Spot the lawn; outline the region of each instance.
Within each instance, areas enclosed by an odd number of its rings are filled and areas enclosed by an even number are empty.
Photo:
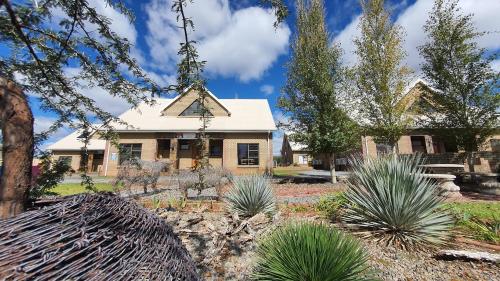
[[[313,169],[310,167],[303,167],[297,166],[299,167],[293,166],[289,166],[287,167],[279,167],[273,168],[273,175],[276,176],[282,177],[291,176],[296,176],[301,172]]]
[[[452,203],[447,203],[444,207],[449,210],[457,219],[456,228],[462,233],[475,239],[500,244],[500,202],[454,202]]]
[[[77,194],[81,193],[88,192],[80,183],[61,183],[53,189],[50,191],[58,194],[56,195],[64,196]],[[113,191],[113,187],[111,184],[107,183],[95,183],[95,187],[96,187],[98,191]]]

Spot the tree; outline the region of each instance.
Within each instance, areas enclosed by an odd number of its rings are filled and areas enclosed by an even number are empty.
[[[357,126],[341,108],[337,98],[341,90],[340,86],[344,77],[345,70],[341,65],[341,48],[337,45],[330,45],[329,36],[325,23],[325,14],[322,0],[298,0],[297,5],[297,35],[293,44],[291,60],[288,65],[287,80],[278,104],[285,114],[289,116],[292,121],[284,127],[292,132],[291,136],[293,140],[305,144],[313,154],[324,154],[331,155],[331,161],[332,181],[336,183],[334,155],[355,148],[359,142]]]
[[[188,87],[198,92],[198,101],[200,105],[199,111],[201,124],[197,136],[197,156],[195,170],[198,176],[198,181],[194,187],[200,191],[207,188],[211,185],[206,181],[207,173],[210,173],[210,166],[207,146],[208,136],[206,132],[209,125],[211,116],[210,112],[206,106],[207,100],[206,81],[202,74],[205,61],[200,61],[196,48],[197,42],[189,39],[189,31],[193,31],[195,26],[191,18],[186,16],[184,9],[187,4],[193,2],[193,0],[176,0],[172,5],[172,9],[177,15],[177,20],[181,22],[181,26],[183,34],[183,40],[178,55],[182,58],[178,64],[177,79],[177,85],[176,89],[179,93],[183,93]],[[274,25],[276,26],[285,19],[288,13],[287,7],[282,0],[259,0],[263,5],[269,5],[275,9],[276,21]]]
[[[433,112],[427,115],[428,119],[427,125],[432,128],[437,128],[436,133],[467,152],[467,159],[470,171],[474,171],[473,154],[498,127],[498,110],[500,106],[499,83],[499,73],[492,70],[490,62],[496,58],[498,54],[487,57],[485,48],[479,48],[477,42],[478,38],[486,33],[475,30],[471,14],[463,15],[455,0],[448,1],[436,0],[432,11],[424,27],[425,31],[429,37],[429,41],[420,47],[420,53],[424,59],[422,70],[426,78],[436,90],[432,92]]]
[[[375,142],[389,145],[397,153],[397,142],[404,133],[410,123],[410,119],[405,114],[407,107],[404,97],[404,90],[409,83],[410,69],[402,64],[405,54],[402,48],[403,34],[401,28],[391,22],[389,13],[384,8],[384,0],[362,0],[363,12],[359,26],[362,35],[354,40],[356,48],[355,52],[358,57],[358,64],[355,68],[356,85],[359,98],[362,102],[360,110],[361,120],[367,120],[363,124],[368,134],[374,137]]]
[[[158,93],[159,87],[146,76],[135,60],[129,55],[131,46],[127,39],[121,37],[110,29],[110,20],[102,15],[86,1],[78,0],[52,1],[25,1],[13,3],[8,0],[0,0],[0,43],[7,51],[0,53],[1,90],[0,95],[0,114],[2,118],[3,150],[4,161],[2,177],[0,181],[0,217],[4,218],[16,215],[23,210],[31,182],[31,166],[34,142],[33,131],[33,118],[25,92],[33,94],[40,100],[42,108],[55,114],[59,118],[49,130],[37,136],[36,141],[41,142],[51,133],[66,124],[74,125],[79,124],[87,128],[93,128],[93,123],[101,121],[106,127],[112,121],[120,122],[117,118],[99,107],[96,101],[80,92],[83,86],[98,86],[106,90],[110,95],[126,99],[133,107],[142,101],[152,103],[152,94]],[[118,1],[109,0],[107,3],[132,19],[131,13]],[[78,69],[78,75],[68,75],[68,68]]]

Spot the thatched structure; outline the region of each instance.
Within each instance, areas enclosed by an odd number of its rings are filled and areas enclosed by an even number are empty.
[[[195,265],[186,249],[170,227],[163,220],[137,205],[114,195],[104,194],[92,195],[88,194],[65,198],[61,203],[55,204],[40,210],[30,211],[8,220],[0,220],[0,280],[200,280],[196,272]]]

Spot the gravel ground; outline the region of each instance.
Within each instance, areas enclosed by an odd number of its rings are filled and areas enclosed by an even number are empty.
[[[365,239],[363,242],[370,256],[369,265],[373,268],[375,276],[383,280],[441,280],[454,280],[473,280],[477,281],[500,280],[500,266],[491,263],[477,262],[439,260],[433,257],[437,251],[428,251],[410,252],[379,244]]]
[[[245,221],[240,219],[235,219],[228,214],[206,212],[206,210],[201,210],[189,213],[177,212],[164,212],[160,215],[168,221],[179,235],[197,263],[201,274],[206,280],[248,280],[255,259],[256,241],[268,231],[288,219],[287,217],[278,215],[271,221],[261,217]],[[498,265],[481,262],[451,261],[439,260],[434,258],[435,251],[409,252],[380,244],[372,240],[365,239],[361,241],[369,255],[369,263],[370,269],[376,277],[382,280],[438,280],[442,281],[471,280],[477,281],[500,280],[500,269]],[[457,249],[464,249],[456,245]],[[312,220],[321,220],[316,217]]]

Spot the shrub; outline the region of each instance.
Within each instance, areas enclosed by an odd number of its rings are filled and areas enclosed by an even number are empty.
[[[253,216],[259,213],[272,214],[276,211],[276,199],[269,181],[267,177],[256,175],[251,175],[249,176],[244,176],[234,177],[233,182],[233,187],[228,192],[225,197],[227,203],[230,210],[237,213],[242,216],[246,217]]]
[[[52,190],[60,183],[63,181],[66,174],[71,171],[71,166],[67,162],[59,160],[53,160],[51,155],[49,153],[45,153],[40,156],[41,161],[39,165],[40,173],[36,178],[32,188],[29,191],[29,196],[30,200],[35,200],[46,195],[56,195]]]
[[[222,197],[223,187],[232,179],[232,175],[230,171],[226,169],[222,168],[217,168],[209,167],[204,169],[194,170],[182,170],[178,172],[177,177],[179,188],[183,194],[184,198],[187,199],[188,195],[188,190],[193,189],[198,191],[199,196],[204,189],[214,188],[217,195],[217,201]],[[201,181],[200,175],[204,179]]]
[[[319,202],[315,206],[316,210],[325,214],[327,218],[331,219],[334,221],[339,221],[343,213],[348,206],[348,202],[343,192],[339,192],[341,193],[336,193],[327,195],[320,198]]]
[[[367,235],[375,235],[391,243],[399,245],[404,248],[416,246],[442,244],[449,236],[449,231],[453,224],[453,219],[447,212],[439,209],[443,199],[440,195],[440,190],[433,181],[422,176],[423,170],[419,165],[423,162],[421,157],[417,155],[409,156],[399,156],[391,155],[375,159],[353,159],[353,174],[348,183],[348,189],[346,193],[346,198],[351,206],[343,216],[343,221],[367,231]]]
[[[259,244],[257,251],[257,263],[253,273],[253,279],[258,280],[303,280],[314,281],[343,280],[368,280],[366,273],[367,266],[365,265],[367,257],[357,241],[349,236],[322,224],[301,222],[299,223],[291,223],[277,229],[262,240]]]

